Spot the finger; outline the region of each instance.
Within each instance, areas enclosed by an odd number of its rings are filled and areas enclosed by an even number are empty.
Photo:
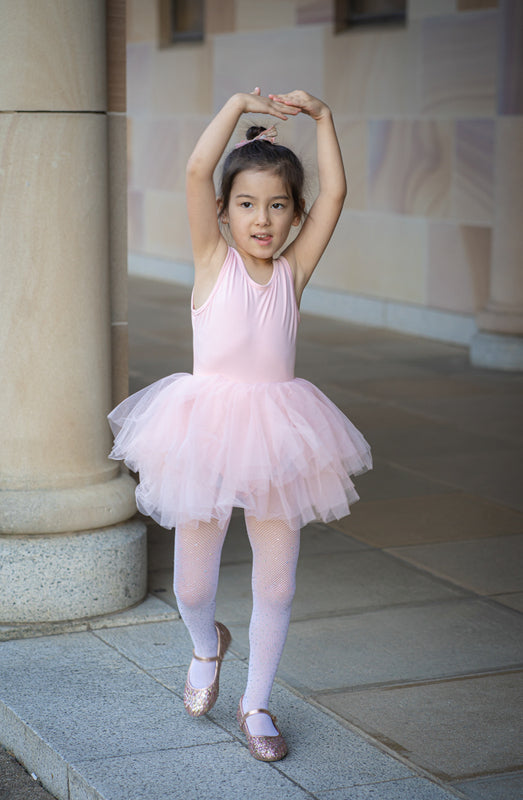
[[[299,109],[303,107],[299,102],[295,102],[300,98],[293,97],[290,95],[275,95],[269,94],[269,98],[276,102],[280,103],[287,106],[291,106]]]
[[[261,94],[261,90],[260,87],[256,87],[251,93],[251,94],[259,96]]]

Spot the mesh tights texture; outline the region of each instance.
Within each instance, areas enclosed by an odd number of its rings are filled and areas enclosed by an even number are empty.
[[[295,579],[301,531],[291,528],[281,520],[258,520],[252,517],[246,517],[247,530],[253,554],[252,583],[253,607],[249,630],[250,651],[248,676],[243,703],[244,711],[259,708],[268,708],[270,694],[287,635],[295,586]],[[174,588],[180,613],[191,636],[196,654],[205,657],[217,655],[217,637],[214,625],[216,598],[221,553],[228,523],[221,529],[216,521],[181,527],[176,531],[175,552]],[[191,683],[198,688],[209,685],[214,673],[214,664],[193,661],[191,668]],[[260,724],[265,731],[273,725],[265,714],[249,718],[249,730],[256,735]]]

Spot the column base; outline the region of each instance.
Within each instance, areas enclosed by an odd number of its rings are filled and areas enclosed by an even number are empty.
[[[470,358],[472,365],[507,371],[518,371],[523,370],[523,336],[515,336],[480,331],[473,337],[470,348]]]
[[[140,602],[146,595],[147,577],[146,526],[140,521],[132,520],[115,526],[82,532],[41,535],[0,535],[0,623],[49,622],[78,619],[121,611]]]

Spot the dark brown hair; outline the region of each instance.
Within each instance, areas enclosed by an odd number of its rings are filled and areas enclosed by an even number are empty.
[[[222,204],[219,216],[228,208],[232,187],[235,177],[242,171],[252,169],[266,170],[274,173],[281,178],[291,195],[295,213],[302,217],[304,210],[303,205],[304,171],[300,160],[288,147],[278,144],[274,144],[267,140],[260,139],[252,141],[255,137],[264,132],[266,128],[259,126],[251,126],[247,131],[246,135],[247,143],[230,151],[226,158],[223,166],[220,184],[220,197]]]

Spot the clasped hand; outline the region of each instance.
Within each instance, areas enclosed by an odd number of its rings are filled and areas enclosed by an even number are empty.
[[[300,113],[306,114],[317,121],[330,112],[327,105],[317,98],[302,90],[295,90],[288,93],[278,94],[261,95],[260,87],[256,87],[252,93],[243,95],[244,103],[244,112],[259,113],[266,113],[286,121],[289,115],[295,116]]]

